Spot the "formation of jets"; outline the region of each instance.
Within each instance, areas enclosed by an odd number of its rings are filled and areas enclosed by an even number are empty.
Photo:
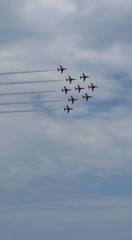
[[[69,89],[65,84],[64,87],[60,89],[66,96],[70,90],[71,91],[77,92],[76,94],[72,96],[73,95],[67,97],[68,105],[67,103],[64,107],[64,111],[68,113],[75,108],[69,106],[71,103],[73,107],[74,102],[80,99],[79,98],[74,96],[78,95],[84,91],[83,96],[82,94],[81,99],[85,99],[85,101],[89,101],[93,96],[87,94],[89,93],[85,92],[86,90],[86,84],[83,82],[87,82],[86,79],[90,78],[90,76],[85,74],[86,73],[81,73],[79,77],[79,81],[78,82],[76,82],[76,78],[71,77],[71,75],[68,75],[67,79],[66,77],[65,79],[71,87]],[[33,101],[21,102],[6,102],[0,103],[1,107],[3,105],[13,105],[18,104],[16,105],[25,104],[41,103],[56,102],[63,102],[63,100],[62,99],[58,99],[56,100],[52,100],[32,102]],[[27,112],[44,111],[55,111],[59,109],[40,109],[36,110],[32,109],[23,109],[25,110],[20,109],[16,110],[15,109],[11,111],[10,110],[0,111],[0,114],[7,113]],[[49,92],[55,92],[59,90],[44,90],[46,91],[42,91],[34,92],[36,91],[26,92],[11,92],[13,93],[8,92],[4,93],[5,94],[0,93],[0,96],[9,95],[20,95],[40,93]],[[49,70],[39,70],[12,72],[6,72],[0,73],[0,75],[6,75],[17,74],[24,73],[22,74],[39,72],[44,72],[55,71],[51,69]],[[20,82],[19,80],[19,83],[27,84],[28,83],[41,83],[61,81],[62,80],[46,80],[42,81],[24,81]],[[63,74],[64,71],[68,69],[60,64],[57,68],[57,71],[61,73],[59,74]],[[93,84],[92,82],[87,86],[87,90],[91,89],[92,93],[96,87],[97,89],[98,87],[98,86]],[[18,82],[10,81],[12,82],[5,82],[4,84],[8,85],[11,84],[18,84]],[[75,87],[72,83],[74,80],[76,84]],[[83,83],[83,86],[81,86],[81,83]],[[3,82],[0,83],[3,85]]]
[[[80,80],[81,79],[85,82],[87,78],[90,78],[90,76],[85,74],[86,73],[82,73],[80,76]],[[77,84],[74,89],[79,93],[82,92],[80,91],[85,89],[86,88],[79,86],[81,85]],[[76,100],[77,100],[79,99],[72,96],[71,95],[68,99],[69,104],[71,101],[72,106]],[[57,71],[60,71],[61,75],[63,72],[64,71],[68,69],[66,68],[61,65],[60,64],[58,68],[57,66]],[[82,99],[85,99],[86,101],[90,101],[88,100],[94,96],[88,95],[85,91],[85,93],[86,94],[82,95]],[[69,91],[73,91],[72,90],[71,88],[68,88],[65,86],[60,90],[65,93],[65,96]],[[93,84],[94,83],[90,83],[88,86],[88,89],[91,89],[92,91],[93,92],[95,88],[99,87],[98,86]],[[70,82],[68,83],[71,84],[73,80],[74,82],[76,79],[71,77],[70,75],[66,78],[66,82]],[[68,113],[75,108],[72,108],[67,105],[65,106],[64,107],[64,111],[66,111]]]

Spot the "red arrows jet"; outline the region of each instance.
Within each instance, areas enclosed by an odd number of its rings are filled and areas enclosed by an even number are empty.
[[[74,101],[78,100],[78,99],[71,96],[72,97],[68,98],[69,103],[70,102],[70,100],[73,105]]]
[[[73,110],[73,108],[70,108],[67,104],[64,108],[64,111],[67,111],[68,114],[70,110]]]
[[[79,86],[78,84],[76,88],[75,86],[75,90],[78,90],[79,94],[81,90],[85,88]]]
[[[96,88],[99,86],[97,86],[92,83],[90,84],[92,85],[88,85],[88,89],[90,89],[91,87],[92,91]]]
[[[90,76],[89,75],[85,75],[83,72],[81,76],[80,74],[80,78],[81,80],[82,78],[85,83],[86,78],[90,78]]]
[[[66,81],[70,81],[69,82],[71,85],[72,81],[77,80],[75,78],[71,78],[70,74],[67,79],[66,77]]]
[[[62,92],[65,92],[66,95],[68,91],[71,91],[71,89],[68,89],[65,85],[64,88],[61,89]]]
[[[65,68],[61,65],[60,64],[58,68],[57,66],[57,71],[59,72],[60,70],[61,74],[62,74],[64,70],[67,70],[67,68]]]
[[[86,92],[85,95],[82,96],[83,99],[87,99],[85,100],[88,101],[90,97],[91,99],[92,97],[93,96],[89,96]]]

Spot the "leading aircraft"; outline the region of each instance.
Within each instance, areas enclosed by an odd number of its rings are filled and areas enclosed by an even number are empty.
[[[81,90],[85,88],[79,86],[78,84],[76,88],[75,86],[75,90],[78,90],[79,94]]]
[[[90,97],[91,99],[92,97],[93,96],[89,96],[86,92],[85,95],[82,96],[83,99],[87,99],[85,100],[88,101]]]
[[[67,79],[66,77],[66,81],[69,81],[70,84],[73,83],[71,82],[77,79],[73,78],[69,75]]]
[[[64,88],[61,89],[62,92],[65,92],[66,95],[68,91],[71,91],[71,89],[68,89],[65,85]]]
[[[68,114],[70,110],[73,110],[73,108],[71,108],[67,105],[65,106],[64,107],[64,111],[67,111]]]
[[[86,78],[90,78],[90,76],[89,75],[85,75],[83,72],[80,76],[80,79],[83,79],[84,83],[86,79]]]
[[[74,101],[78,100],[78,99],[71,96],[72,97],[68,98],[69,103],[70,102],[70,100],[73,105]]]
[[[91,87],[92,91],[96,88],[99,86],[97,86],[92,83],[90,84],[92,85],[88,85],[88,89],[90,89]]]
[[[60,64],[58,68],[57,66],[57,71],[60,71],[61,73],[62,74],[64,70],[67,70],[67,68],[65,68],[61,65]]]

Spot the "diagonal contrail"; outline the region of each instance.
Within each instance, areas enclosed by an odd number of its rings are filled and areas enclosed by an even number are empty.
[[[49,69],[45,70],[41,69],[43,70],[36,70],[22,71],[8,72],[0,72],[1,77],[3,75],[10,75],[21,74],[25,74],[36,73],[40,73],[54,71],[54,70]]]

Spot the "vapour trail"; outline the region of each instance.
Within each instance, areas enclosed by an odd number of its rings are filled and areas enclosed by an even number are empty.
[[[0,93],[0,96],[5,96],[20,95],[24,95],[28,94],[26,95],[31,94],[36,94],[51,93],[57,92],[60,90],[45,90],[41,91],[37,91],[23,92],[12,92]]]
[[[43,70],[36,70],[22,71],[8,72],[0,72],[1,77],[3,75],[10,75],[21,74],[25,74],[36,73],[40,73],[54,71],[54,70],[49,69],[45,70],[41,69]]]
[[[0,85],[11,85],[26,84],[32,84],[36,83],[34,84],[39,83],[46,83],[59,82],[64,80],[37,80],[39,81],[34,80],[36,81],[18,81],[20,82],[16,81],[18,82],[14,81],[8,82],[10,81],[6,82],[0,82]]]
[[[24,113],[37,112],[49,112],[56,111],[60,111],[60,109],[50,109],[46,110],[48,109],[34,110],[30,110],[26,109],[28,110],[15,110],[7,111],[9,110],[5,111],[0,111],[0,114],[7,114],[20,113]]]
[[[47,103],[52,103],[50,102],[54,103],[59,102],[64,102],[64,100],[57,99],[55,100],[48,100],[34,101],[19,102],[6,102],[0,103],[0,106],[9,105],[19,105],[32,104]]]

